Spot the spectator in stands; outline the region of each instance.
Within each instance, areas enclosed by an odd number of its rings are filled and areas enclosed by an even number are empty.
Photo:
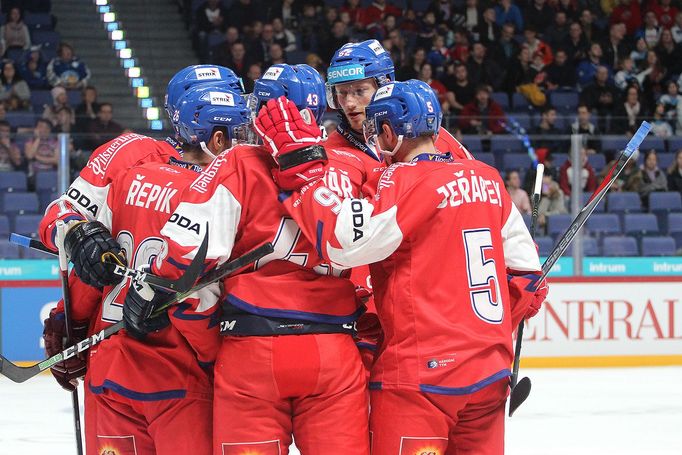
[[[584,192],[592,193],[596,188],[596,176],[594,170],[588,162],[587,157],[587,150],[582,147],[580,157],[582,166],[581,167],[580,174],[581,187]],[[572,181],[574,169],[569,154],[569,158],[561,167],[559,173],[560,175],[559,186],[566,196],[570,196],[571,194]]]
[[[327,54],[331,57],[335,49],[330,50],[323,48],[323,43],[319,42],[322,31],[320,26],[320,22],[317,16],[316,10],[314,5],[307,3],[303,5],[303,11],[299,21],[299,32],[301,36],[301,50],[319,50],[322,56],[326,56]],[[324,60],[329,62],[329,59]]]
[[[449,99],[451,108],[458,113],[462,110],[465,105],[473,101],[475,96],[475,88],[468,75],[468,71],[466,66],[460,62],[452,62],[448,67],[448,71],[443,81],[446,88],[453,96]]]
[[[381,23],[386,16],[391,15],[398,17],[401,16],[401,11],[396,7],[387,3],[386,0],[374,0],[364,11],[360,18],[360,21],[364,28],[370,33],[375,29],[381,26]]]
[[[268,66],[270,63],[270,46],[275,43],[274,34],[274,29],[272,24],[263,24],[260,36],[255,39],[249,48],[248,51],[254,61],[259,62],[263,62]]]
[[[652,135],[659,137],[666,138],[671,137],[674,133],[672,127],[666,118],[665,105],[659,101],[656,105],[651,123],[652,124],[651,131]]]
[[[636,68],[639,71],[646,69],[647,65],[647,60],[648,48],[646,43],[644,39],[641,37],[636,40],[635,45],[635,49],[630,53],[630,57],[632,58]]]
[[[91,121],[88,127],[88,149],[93,150],[99,146],[113,139],[123,132],[123,127],[113,120],[113,108],[112,104],[104,102],[106,103],[101,103],[97,112],[97,118]]]
[[[523,214],[531,214],[531,207],[528,194],[521,188],[521,179],[517,170],[508,170],[506,174],[505,183],[506,188],[516,208]]]
[[[347,33],[346,26],[342,21],[338,20],[334,22],[334,23],[331,29],[331,33],[323,43],[321,43],[321,48],[320,57],[326,62],[330,61],[335,51],[350,40]]]
[[[296,36],[289,29],[285,28],[282,19],[277,17],[272,20],[273,33],[274,41],[280,45],[284,50],[286,52],[290,52],[296,50],[297,46],[296,40]]]
[[[508,23],[512,23],[516,30],[524,30],[524,24],[521,11],[517,6],[512,3],[512,0],[499,0],[499,4],[495,7],[496,19],[497,25],[503,26]]]
[[[450,110],[450,105],[448,101],[448,97],[447,90],[443,84],[438,80],[433,78],[433,71],[432,67],[429,63],[425,63],[422,67],[419,76],[420,80],[428,84],[437,95],[440,102],[443,113],[448,114]]]
[[[623,22],[626,26],[626,34],[632,37],[641,26],[642,20],[640,9],[640,4],[638,0],[620,0],[620,4],[614,8],[610,18],[610,22],[613,23]]]
[[[503,85],[505,92],[512,93],[517,91],[519,86],[533,83],[538,72],[531,67],[532,57],[527,46],[523,46],[514,62],[507,67],[506,79]]]
[[[453,43],[450,49],[449,54],[449,59],[452,60],[467,61],[469,57],[469,40],[468,33],[463,29],[457,29],[452,33]]]
[[[552,24],[547,27],[544,33],[544,38],[547,44],[553,49],[557,50],[569,36],[569,25],[565,11],[558,11],[554,13],[554,19]],[[546,23],[541,26],[546,26]],[[541,28],[537,29],[541,31]]]
[[[534,56],[539,53],[542,57],[544,65],[552,64],[553,58],[552,48],[543,41],[537,38],[537,30],[534,28],[529,26],[524,31],[524,40],[523,45],[528,47],[531,56]]]
[[[583,88],[593,81],[599,67],[603,66],[601,63],[602,55],[602,51],[601,47],[598,43],[594,43],[590,46],[587,58],[579,63],[577,69],[578,85]]]
[[[577,80],[576,77],[575,72],[568,61],[568,57],[566,51],[562,49],[558,49],[555,54],[553,62],[543,70],[546,72],[546,85],[549,90],[554,90],[559,89],[564,90],[568,89],[575,90]]]
[[[661,65],[667,69],[668,74],[680,74],[682,71],[682,49],[673,40],[671,31],[667,29],[662,29],[659,43],[655,50],[661,62]]]
[[[281,6],[276,9],[275,17],[280,17],[284,24],[287,29],[296,29],[298,26],[298,18],[301,12],[301,7],[300,2],[293,0],[282,0]]]
[[[500,89],[504,81],[504,72],[494,59],[487,58],[487,51],[485,46],[480,43],[473,43],[471,53],[466,62],[467,72],[471,79],[479,83],[488,85],[493,91]]]
[[[591,109],[585,104],[580,104],[577,109],[577,120],[571,125],[570,132],[572,134],[579,134],[584,136],[587,152],[591,154],[600,152],[599,151],[597,136],[601,134],[601,132],[591,120]]]
[[[76,125],[75,130],[79,132],[85,132],[90,121],[95,119],[97,115],[96,114],[99,108],[99,103],[97,100],[97,92],[96,88],[92,86],[88,86],[83,90],[81,103],[75,108],[75,119]]]
[[[535,148],[546,148],[551,153],[561,153],[562,143],[559,137],[563,132],[555,125],[557,117],[556,109],[551,106],[545,106],[542,110],[540,123],[532,130],[532,135],[537,136],[535,139]]]
[[[599,115],[600,130],[606,131],[609,123],[614,114],[619,98],[618,90],[609,79],[609,70],[604,66],[599,66],[594,77],[594,81],[583,90],[581,94],[581,101],[586,104]]]
[[[427,55],[427,62],[430,64],[437,74],[441,74],[443,71],[449,57],[449,49],[445,45],[445,38],[440,35],[434,36],[432,46]]]
[[[545,173],[542,180],[541,195],[540,201],[538,207],[538,226],[543,229],[546,225],[548,216],[567,213],[565,198],[564,194],[559,187],[559,185],[552,177],[552,176]]]
[[[490,93],[488,87],[484,85],[479,85],[476,90],[475,100],[464,106],[460,114],[459,125],[464,134],[474,134],[485,135],[498,134],[502,133],[505,129],[501,126],[500,122],[505,120],[505,115],[500,105],[490,98]]]
[[[244,77],[248,68],[252,62],[248,56],[247,58],[245,47],[243,43],[238,41],[231,45],[228,56],[222,53],[214,55],[214,63],[231,68],[239,77]]]
[[[495,44],[499,41],[501,34],[501,27],[496,22],[495,11],[493,7],[488,7],[484,10],[481,21],[480,19],[473,31],[474,41],[479,41],[487,47]]]
[[[666,173],[658,167],[658,163],[656,151],[652,149],[647,152],[644,159],[644,163],[641,168],[641,185],[639,188],[639,193],[642,199],[642,202],[645,207],[648,207],[649,194],[653,192],[666,191],[668,190],[668,182]]]
[[[326,75],[326,67],[325,63],[320,56],[314,53],[309,53],[306,58],[305,63],[307,64],[316,70],[322,75]]]
[[[636,70],[633,59],[628,56],[620,61],[618,66],[619,70],[614,77],[614,84],[620,91],[624,92],[627,87],[634,84],[641,86],[647,74],[651,72],[651,68],[640,72]]]
[[[0,28],[0,39],[4,44],[3,53],[10,49],[17,49],[28,50],[31,46],[31,41],[28,28],[23,21],[21,9],[17,8],[13,8],[9,11],[7,23]]]
[[[384,48],[388,50],[396,68],[400,68],[407,63],[409,54],[406,41],[402,33],[398,30],[394,30],[389,33],[388,38],[391,45],[384,45]]]
[[[588,42],[592,43],[601,41],[602,33],[598,26],[595,24],[594,17],[591,10],[586,8],[581,11],[579,19],[579,23],[581,24],[583,32]]]
[[[281,64],[286,64],[287,62],[286,56],[281,46],[276,43],[272,43],[270,46],[267,58],[266,60],[268,65]]]
[[[661,65],[660,61],[655,51],[649,51],[647,54],[647,68],[652,70],[646,75],[642,84],[643,100],[647,107],[653,107],[655,102],[664,91],[663,86],[663,82],[667,74],[667,69]]]
[[[212,32],[221,33],[225,31],[227,22],[226,19],[227,15],[227,11],[221,3],[220,0],[207,0],[197,9],[195,22],[197,31],[199,38],[203,40],[205,36]]]
[[[4,104],[0,103],[0,121],[5,121],[7,112],[5,107]]]
[[[44,119],[37,119],[34,129],[33,137],[27,140],[24,147],[24,154],[28,163],[28,173],[29,177],[34,176],[37,172],[44,171],[56,170],[58,163],[58,141],[55,135],[52,134],[52,127],[50,122]]]
[[[422,65],[426,62],[426,51],[422,48],[417,48],[414,52],[408,64],[399,69],[396,76],[397,80],[401,80],[417,79],[421,70]]]
[[[580,23],[574,22],[569,27],[568,37],[564,40],[561,47],[565,50],[568,58],[569,64],[576,65],[584,59],[585,59],[588,53],[588,42],[583,33],[582,27]]]
[[[678,13],[678,8],[671,6],[671,0],[659,0],[657,1],[653,0],[649,3],[649,7],[655,14],[657,20],[660,26],[666,29],[670,29],[675,23],[675,19]]]
[[[17,72],[13,61],[9,60],[5,60],[2,65],[2,71],[0,74],[0,100],[5,106],[8,111],[24,110],[30,107],[30,101],[31,93],[28,85]]]
[[[669,167],[667,176],[668,188],[669,191],[676,191],[682,193],[682,148],[676,152],[675,158]]]
[[[578,11],[577,6],[578,2],[571,0],[559,0],[559,2],[554,6],[557,10],[565,13],[568,21],[571,22],[577,21],[578,17]]]
[[[675,16],[675,23],[670,30],[672,34],[674,42],[679,45],[682,41],[682,12],[678,12]]]
[[[21,152],[15,143],[11,140],[11,127],[8,121],[2,120],[0,123],[0,172],[7,171],[24,170],[24,161]]]
[[[29,52],[19,67],[19,72],[28,85],[31,90],[36,90],[49,89],[50,87],[47,77],[47,64],[44,60],[39,46],[32,46]]]
[[[75,124],[75,114],[69,105],[66,89],[60,86],[52,88],[51,94],[53,98],[53,105],[45,105],[42,118],[50,122],[53,128],[57,126],[59,122],[57,112],[62,109],[65,109],[71,112],[72,124]]]
[[[74,54],[73,48],[69,44],[62,42],[58,48],[57,57],[51,60],[47,67],[47,75],[48,81],[53,87],[60,86],[69,89],[83,88],[88,85],[88,82],[91,75],[90,71],[85,64],[78,59]]]
[[[430,48],[433,39],[437,33],[436,17],[433,11],[427,11],[422,18],[418,25],[418,29],[416,39],[416,47],[421,47],[425,49]]]
[[[653,49],[657,45],[660,38],[661,28],[658,24],[655,14],[650,11],[645,14],[644,19],[644,27],[636,33],[640,36],[643,37],[649,49]]]
[[[364,8],[362,8],[360,4],[360,0],[346,0],[340,10],[340,13],[346,13],[350,16],[351,23],[362,24],[361,20],[364,13]]]
[[[252,93],[254,88],[255,81],[262,76],[262,68],[259,63],[255,63],[250,65],[246,76],[243,80],[244,87],[245,93]]]
[[[526,29],[543,30],[554,20],[554,11],[547,5],[545,0],[534,0],[525,8],[524,21]]]
[[[613,114],[613,119],[611,123],[611,131],[620,134],[633,134],[639,128],[641,121],[646,118],[648,113],[646,108],[640,100],[640,93],[637,85],[632,85],[627,88],[624,101],[618,103],[615,108]]]
[[[238,28],[243,27],[244,24],[251,24],[252,22],[260,17],[257,5],[250,0],[237,0],[232,3],[225,15],[229,26],[234,26]]]
[[[617,68],[619,60],[629,55],[630,50],[624,41],[626,28],[622,22],[617,23],[612,23],[609,29],[609,36],[602,44],[601,48],[603,53],[602,62],[612,68]]]
[[[516,59],[517,56],[520,51],[520,47],[518,43],[514,38],[514,28],[513,24],[504,24],[502,27],[501,36],[498,45],[493,53],[495,61],[504,68],[508,68]]]

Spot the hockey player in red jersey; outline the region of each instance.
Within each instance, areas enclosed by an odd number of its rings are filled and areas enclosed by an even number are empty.
[[[276,250],[245,271],[224,281],[225,296],[222,303],[221,330],[223,337],[215,368],[214,399],[214,454],[239,454],[243,453],[286,454],[293,436],[302,454],[367,454],[369,450],[367,393],[363,367],[352,337],[353,324],[363,309],[356,303],[354,286],[350,280],[340,277],[339,271],[320,261],[316,246],[300,235],[300,231],[278,202],[279,191],[271,176],[273,163],[262,146],[237,146],[214,160],[185,192],[179,205],[162,232],[168,242],[168,250],[158,257],[152,271],[168,277],[177,277],[192,258],[208,227],[209,235],[208,259],[221,263],[231,256],[238,256],[270,240]],[[264,80],[279,82],[268,87],[274,90],[283,90],[302,108],[309,108],[318,121],[324,111],[324,88],[319,74],[306,65],[277,65],[264,73]],[[320,129],[315,125],[314,137],[308,145],[319,143]],[[131,291],[127,299],[138,298]]]
[[[365,166],[364,180],[362,184],[362,196],[369,197],[373,196],[376,186],[376,180],[385,166],[382,157],[374,148],[367,144],[362,133],[362,125],[365,118],[365,108],[378,88],[395,80],[394,67],[389,54],[377,40],[368,40],[360,43],[348,43],[337,50],[333,56],[327,72],[327,99],[331,108],[339,110],[341,121],[336,131],[332,133],[324,144],[332,160],[332,150],[341,150],[354,154]],[[361,317],[359,323],[360,333],[364,336],[357,345],[361,348],[364,364],[369,369],[374,359],[374,351],[381,332],[377,322],[372,299],[369,299],[367,313]],[[472,159],[471,154],[446,130],[441,128],[436,147],[444,153],[449,153],[455,157],[465,159]],[[352,278],[357,285],[371,288],[368,267],[362,266],[353,269]],[[341,197],[348,196],[336,193]]]
[[[100,307],[102,300],[102,286],[118,283],[119,278],[100,265],[102,255],[108,251],[119,254],[119,260],[126,260],[118,244],[112,238],[106,226],[96,221],[108,196],[112,182],[123,175],[133,166],[149,162],[165,163],[181,161],[179,144],[172,137],[160,142],[141,135],[131,133],[122,135],[97,149],[92,155],[87,166],[65,194],[49,206],[41,223],[39,232],[44,244],[54,248],[54,242],[56,221],[62,219],[70,226],[70,252],[75,271],[82,278],[77,280],[73,272],[70,277],[70,290],[73,302],[72,315],[74,327],[78,328],[76,341],[93,331],[96,324],[101,324]],[[240,88],[242,84],[230,69],[209,65],[197,65],[180,70],[169,84],[166,109],[173,120],[179,97],[191,86],[217,80],[222,81],[229,86]],[[48,355],[53,355],[62,350],[65,331],[63,305],[61,300],[45,322],[44,339]],[[51,370],[60,384],[71,391],[77,378],[82,377],[86,370],[87,360],[74,357],[57,365]],[[85,387],[85,417],[86,449],[88,454],[100,453],[97,450],[95,405],[89,387]],[[118,303],[119,319],[122,300]],[[86,282],[97,287],[89,287]]]
[[[440,107],[432,90],[420,81],[388,84],[377,90],[369,107],[364,129],[368,140],[394,163],[381,176],[373,199],[339,199],[321,180],[303,187],[284,202],[290,213],[299,224],[305,236],[317,243],[322,256],[341,268],[370,263],[379,317],[386,335],[372,372],[370,428],[373,454],[450,453],[502,454],[504,442],[504,409],[512,358],[512,330],[523,315],[534,315],[547,293],[546,283],[536,283],[541,265],[534,244],[497,171],[475,160],[454,160],[438,152],[433,143],[441,121]],[[298,150],[289,137],[305,136],[305,132],[295,130],[301,116],[286,100],[269,103],[255,121],[259,131],[269,131],[280,152],[273,150],[279,159]],[[507,278],[522,291],[526,294],[511,302]],[[308,168],[308,175],[320,174]],[[280,134],[286,124],[287,135]]]

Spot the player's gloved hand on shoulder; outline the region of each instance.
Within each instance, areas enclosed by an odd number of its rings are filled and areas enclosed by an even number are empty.
[[[161,330],[170,325],[170,321],[167,311],[163,311],[159,316],[151,317],[155,310],[160,307],[168,301],[171,295],[161,290],[155,290],[147,284],[141,281],[133,280],[124,301],[123,310],[123,316],[126,331],[135,338],[141,340],[145,338],[147,334]]]
[[[44,322],[43,339],[47,356],[50,357],[61,352],[69,346],[65,345],[66,333],[65,317],[63,312],[53,308],[48,317]],[[78,378],[84,376],[87,368],[86,357],[86,353],[80,353],[62,362],[55,364],[51,369],[51,373],[60,385],[66,390],[71,391],[75,390],[78,383]],[[72,323],[73,340],[71,340],[71,345],[83,340],[87,337],[88,321],[74,321]]]
[[[517,272],[512,274],[508,274],[508,282],[512,308],[512,314],[522,311],[523,318],[528,319],[536,315],[546,299],[549,288],[546,279],[539,280],[541,273],[529,273]]]
[[[320,144],[323,140],[322,133],[313,116],[309,110],[299,111],[295,104],[284,97],[276,99],[271,99],[261,109],[254,122],[254,127],[278,165],[278,169],[273,170],[273,176],[278,185],[285,190],[296,190],[309,183],[321,178],[324,174],[324,167],[327,162],[326,152]]]
[[[106,259],[127,267],[125,256],[120,246],[112,236],[108,229],[102,223],[95,221],[80,221],[68,230],[64,239],[64,248],[74,266],[75,272],[84,283],[94,287],[100,287],[117,284],[122,278],[114,273],[111,267],[104,264]]]

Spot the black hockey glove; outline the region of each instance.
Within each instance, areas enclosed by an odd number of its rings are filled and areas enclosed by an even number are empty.
[[[106,267],[104,263],[105,258],[109,255],[121,265],[127,266],[125,255],[118,244],[109,231],[102,223],[95,221],[79,223],[68,231],[64,240],[64,247],[74,266],[75,272],[84,283],[94,287],[100,287],[117,284],[122,278],[114,273],[111,269]]]
[[[160,307],[170,299],[172,294],[157,290],[152,289],[148,284],[139,281],[133,280],[125,299],[123,307],[123,318],[125,322],[125,328],[128,333],[136,339],[141,340],[149,333],[161,330],[170,325],[170,320],[166,310],[161,315],[151,318],[150,317],[155,310]]]

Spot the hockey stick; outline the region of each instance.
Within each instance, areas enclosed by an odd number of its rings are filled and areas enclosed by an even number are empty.
[[[511,390],[510,394],[509,417],[511,417],[520,404],[527,399],[531,388],[531,382],[529,378],[524,376],[518,385],[517,383],[519,371],[522,341],[525,323],[525,317],[518,325],[514,359],[510,386]],[[541,196],[541,191],[544,168],[544,164],[538,164],[536,170],[536,176],[532,201],[532,214],[531,219],[530,234],[533,239],[535,238],[536,225],[538,217],[539,204]]]
[[[622,170],[646,137],[652,126],[647,122],[642,122],[641,126],[630,140],[614,165],[599,186],[562,236],[542,266],[542,276],[535,282],[540,284],[571,243],[579,230],[604,197]],[[530,393],[530,380],[526,381],[522,380],[515,386],[516,396],[515,400],[510,399],[510,415],[523,403]]]
[[[195,258],[188,268],[184,275],[177,280],[170,280],[139,270],[132,269],[112,262],[105,262],[106,266],[112,269],[113,273],[122,277],[145,282],[155,287],[174,292],[186,292],[194,283],[199,276],[203,268],[203,264],[207,247],[207,241],[205,238],[199,249]],[[43,252],[47,254],[56,255],[56,253],[47,247],[40,241],[20,234],[10,233],[10,242],[28,248]],[[199,254],[202,252],[203,247],[203,255]]]
[[[25,367],[18,366],[0,355],[0,373],[16,383],[24,382],[56,364],[92,347],[124,328],[124,322],[120,321],[114,325],[110,326],[70,347],[34,365]],[[252,263],[274,251],[272,244],[268,242],[253,250],[233,260],[228,262],[208,273],[202,278],[196,286],[183,293],[177,293],[167,302],[156,310],[152,317],[176,303],[209,285],[224,278],[238,270]]]
[[[73,341],[73,335],[71,315],[71,304],[68,273],[68,261],[63,243],[66,229],[65,223],[61,220],[57,222],[57,237],[59,266],[61,278],[61,284],[63,296],[63,301],[66,337],[64,345],[71,345]],[[74,423],[74,429],[78,455],[83,455],[83,447],[81,431],[80,410],[78,393],[77,384],[71,392]]]

